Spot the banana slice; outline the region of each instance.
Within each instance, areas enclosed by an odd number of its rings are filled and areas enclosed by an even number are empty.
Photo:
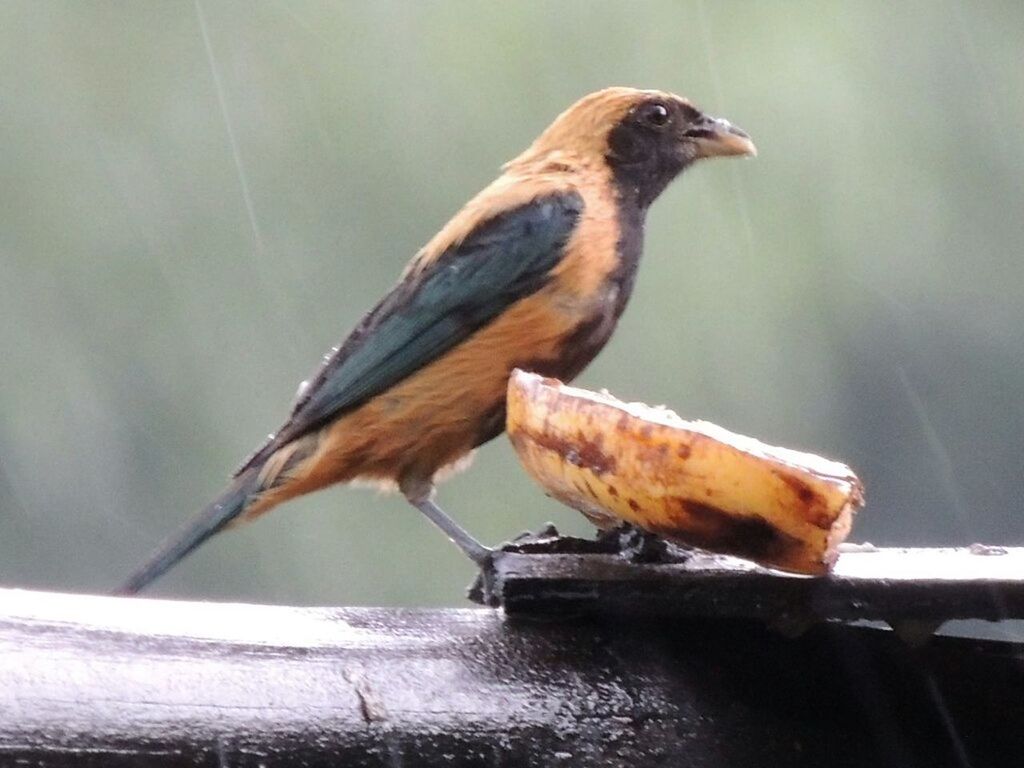
[[[625,521],[671,540],[745,558],[773,568],[813,575],[826,573],[836,561],[838,546],[849,534],[854,513],[863,503],[863,485],[848,466],[810,454],[767,445],[707,422],[687,422],[670,410],[620,401],[611,396],[564,385],[560,381],[517,370],[510,377],[507,402],[507,431],[522,464],[549,495],[576,509],[603,530]]]

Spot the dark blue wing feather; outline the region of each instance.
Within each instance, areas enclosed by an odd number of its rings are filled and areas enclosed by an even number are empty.
[[[583,209],[583,200],[574,190],[544,197],[483,222],[460,243],[446,251],[416,275],[396,286],[363,320],[327,362],[303,394],[285,426],[238,471],[259,463],[278,447],[314,429],[383,392],[436,359],[488,323],[510,305],[544,286],[558,261]]]

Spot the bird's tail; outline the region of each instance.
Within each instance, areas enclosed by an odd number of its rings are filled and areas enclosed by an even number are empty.
[[[244,511],[247,502],[260,489],[257,480],[258,468],[252,468],[239,475],[221,495],[186,523],[183,528],[163,541],[149,557],[113,594],[120,595],[133,595],[142,590],[212,536],[224,528]]]

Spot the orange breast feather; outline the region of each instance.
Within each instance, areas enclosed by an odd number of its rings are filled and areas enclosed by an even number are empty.
[[[605,180],[595,173],[574,175],[585,204],[579,224],[564,249],[565,255],[552,271],[552,280],[537,292],[518,301],[468,339],[396,385],[318,431],[315,446],[306,459],[290,469],[290,481],[268,491],[250,512],[254,515],[289,498],[338,482],[358,479],[391,482],[410,476],[429,479],[438,471],[458,461],[480,443],[492,422],[503,424],[504,406],[509,375],[517,367],[557,373],[559,358],[566,353],[565,342],[611,299],[605,291],[607,275],[615,268],[618,230],[614,200]],[[504,189],[496,182],[500,196],[489,187],[426,246],[406,272],[406,277],[432,259],[443,243],[466,237],[465,228],[498,207],[499,197],[513,196],[526,201],[557,186],[564,189],[566,180],[543,177],[534,183]]]

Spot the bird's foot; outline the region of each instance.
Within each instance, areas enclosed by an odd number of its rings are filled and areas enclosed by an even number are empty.
[[[547,523],[536,532],[524,531],[513,538],[493,548],[481,547],[479,555],[467,553],[480,569],[476,577],[467,590],[467,597],[473,602],[490,607],[501,607],[501,575],[500,562],[506,553],[550,552],[552,546],[564,541],[552,523]]]
[[[598,535],[597,541],[605,544],[616,554],[633,563],[661,563],[673,561],[677,559],[670,556],[668,543],[659,536],[627,523],[623,523],[617,527],[603,531]]]
[[[470,601],[488,607],[501,607],[501,581],[497,566],[499,560],[504,553],[500,550],[489,549],[487,555],[480,561],[476,561],[479,569],[475,579],[467,590],[467,596]]]
[[[490,607],[500,607],[502,600],[503,558],[508,555],[616,555],[634,563],[658,564],[683,562],[689,558],[689,550],[666,541],[657,535],[625,523],[614,528],[602,531],[592,540],[560,535],[554,524],[548,523],[535,532],[525,531],[493,549],[482,547],[479,556],[463,549],[479,567],[480,571],[468,590],[468,596],[471,601]]]

